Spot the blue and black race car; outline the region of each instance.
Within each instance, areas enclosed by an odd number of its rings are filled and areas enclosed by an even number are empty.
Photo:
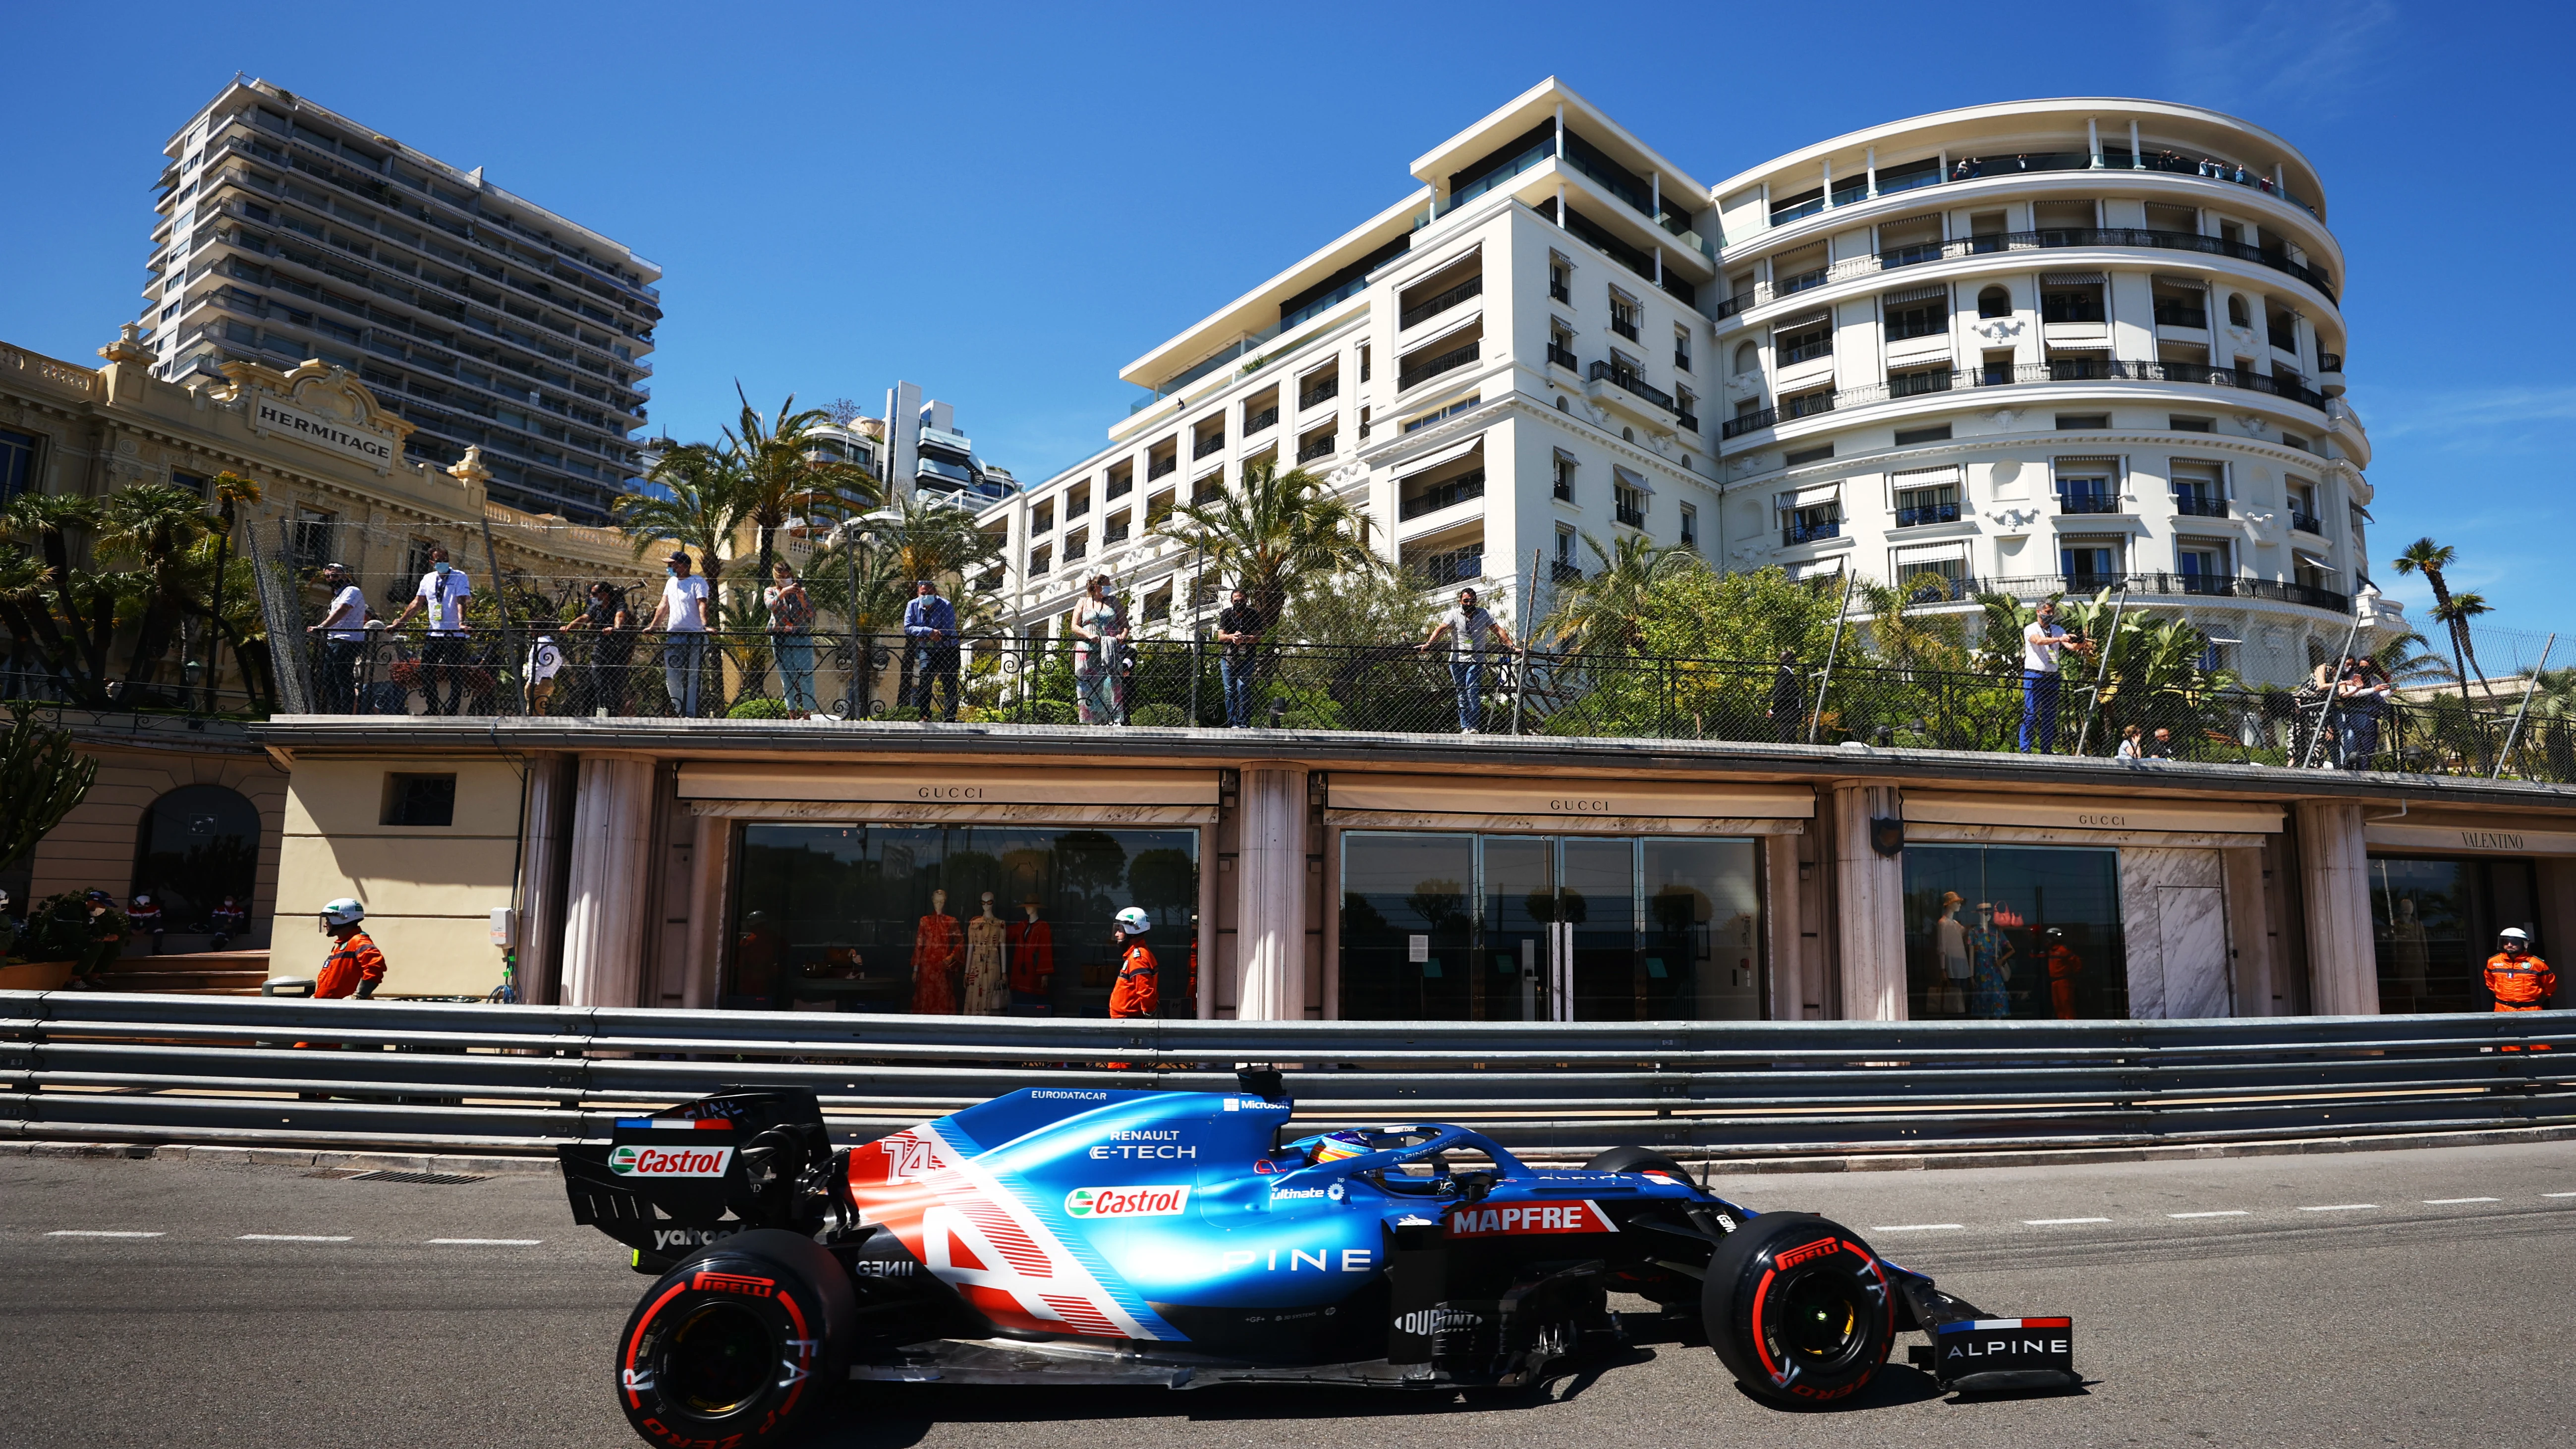
[[[1321,1383],[1439,1390],[1526,1386],[1577,1368],[1585,1351],[1644,1335],[1705,1340],[1746,1391],[1779,1405],[1830,1404],[1860,1391],[1907,1330],[1928,1336],[1910,1354],[1946,1391],[2075,1385],[2067,1318],[1996,1318],[1879,1256],[1851,1230],[1813,1214],[1748,1211],[1695,1185],[1681,1166],[1642,1148],[1611,1149],[1578,1170],[1534,1169],[1474,1130],[1434,1123],[1294,1136],[1279,1073],[1249,1070],[1233,1094],[1051,1087],[1023,1090],[855,1148],[835,1149],[810,1091],[732,1089],[655,1117],[620,1121],[612,1141],[560,1149],[574,1215],[632,1248],[635,1268],[658,1275],[616,1341],[618,1403],[641,1435],[666,1445],[775,1442],[814,1421],[843,1383],[1124,1384],[1192,1388],[1224,1383]],[[1611,1313],[1612,1292],[1642,1296],[1660,1313]]]

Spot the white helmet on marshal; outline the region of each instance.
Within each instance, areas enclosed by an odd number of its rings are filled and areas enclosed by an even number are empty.
[[[340,898],[327,903],[320,912],[320,923],[325,930],[336,927],[356,924],[364,919],[366,909],[359,901],[349,898]]]
[[[1150,919],[1143,909],[1131,906],[1116,913],[1114,921],[1120,931],[1129,935],[1145,934],[1150,928]]]
[[[2526,932],[2519,928],[2508,927],[2498,933],[2499,942],[2510,942],[2528,946],[2530,938]]]

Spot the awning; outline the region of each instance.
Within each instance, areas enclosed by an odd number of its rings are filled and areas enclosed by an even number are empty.
[[[1902,548],[1895,551],[1895,562],[1900,565],[1946,561],[1966,558],[1967,542],[1962,541]]]
[[[1788,508],[1805,508],[1833,502],[1838,499],[1840,483],[1836,482],[1808,487],[1780,494],[1780,506]]]
[[[2060,456],[2052,459],[2052,464],[2059,473],[2070,471],[2087,474],[2100,469],[2118,470],[2120,458],[2105,456]]]
[[[2157,273],[2152,275],[2153,284],[2181,289],[2203,291],[2207,290],[2207,282],[2202,278],[2170,274]]]
[[[1484,435],[1480,433],[1466,441],[1437,450],[1425,456],[1399,465],[1398,479],[1410,478],[1456,460],[1471,452],[1482,449]]]
[[[2329,561],[2311,552],[2293,548],[2293,556],[2299,563],[2311,568],[2331,573],[2336,571]]]
[[[1613,473],[1619,483],[1645,493],[1652,494],[1655,490],[1644,476],[1622,465],[1613,464]]]
[[[1807,562],[1791,564],[1786,571],[1793,581],[1802,581],[1815,578],[1840,576],[1844,568],[1844,555],[1836,555]]]
[[[1949,284],[1941,283],[1915,287],[1883,294],[1880,301],[1887,305],[1896,305],[1936,298],[1947,298],[1950,292]]]
[[[1830,308],[1825,308],[1780,319],[1773,324],[1775,334],[1829,321],[1831,314]]]
[[[2106,281],[2104,272],[2072,272],[2042,273],[2041,285],[2048,286],[2099,285]]]
[[[1961,469],[1957,464],[1894,472],[1889,477],[1893,488],[1912,488],[1960,481]]]
[[[2107,335],[2097,336],[2067,336],[2051,329],[2046,335],[2046,345],[2053,350],[2064,351],[2086,351],[2109,350],[2113,344]],[[2089,327],[2100,327],[2095,323],[2075,324],[2049,324],[2052,329],[2072,326]]]

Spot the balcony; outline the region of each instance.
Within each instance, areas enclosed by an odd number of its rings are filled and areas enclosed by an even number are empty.
[[[2176,512],[2183,516],[2217,518],[2230,517],[2230,503],[2226,498],[2197,493],[2177,492],[2173,496]]]
[[[1547,359],[1550,363],[1580,372],[1581,368],[1579,360],[1573,351],[1556,343],[1550,343],[1547,349]]]
[[[2014,252],[2077,248],[2113,248],[2194,252],[2255,263],[2288,274],[2313,286],[2333,303],[2338,295],[2325,273],[2289,259],[2288,255],[2215,237],[2135,228],[2064,228],[1987,234],[1908,246],[1846,259],[1756,287],[1744,307],[1763,304],[1809,289],[1933,261]],[[1721,318],[1744,308],[1723,306],[1716,315]]]
[[[1399,319],[1400,330],[1412,328],[1481,294],[1484,288],[1481,274],[1401,311]]]
[[[1561,279],[1552,278],[1549,287],[1549,295],[1552,300],[1570,305],[1571,301],[1570,291],[1566,283]]]
[[[1192,456],[1194,460],[1207,457],[1221,451],[1225,445],[1225,436],[1221,430],[1197,436],[1194,440]]]
[[[1614,315],[1610,325],[1614,332],[1633,341],[1640,339],[1639,324],[1633,319]]]
[[[1594,382],[1607,382],[1669,413],[1680,414],[1679,405],[1672,396],[1646,382],[1640,375],[1607,361],[1599,361],[1591,365],[1588,376]]]
[[[1312,408],[1339,396],[1339,380],[1337,374],[1317,383],[1312,387],[1300,393],[1298,397],[1298,406],[1301,411]]]
[[[2340,373],[2343,369],[2343,357],[2340,353],[2320,352],[2318,360],[2319,371],[2326,373]]]
[[[1472,582],[1484,576],[1482,543],[1476,545],[1422,558],[1414,565],[1432,585]]]
[[[2244,389],[2291,400],[2324,411],[2325,396],[2290,379],[2184,362],[2138,362],[2093,358],[2021,365],[2004,365],[1910,374],[1890,382],[1805,396],[1727,420],[1721,427],[1721,439],[1732,439],[1799,417],[1929,393],[2011,386],[2095,381],[2173,383]]]
[[[1806,523],[1794,523],[1784,526],[1782,533],[1783,546],[1793,546],[1837,538],[1842,535],[1842,524],[1839,520],[1828,522]]]
[[[1090,499],[1086,496],[1080,496],[1068,500],[1063,514],[1067,522],[1087,515],[1090,508]]]
[[[1177,467],[1177,453],[1150,459],[1147,466],[1147,480],[1151,481],[1175,471]]]
[[[1243,432],[1247,438],[1277,424],[1279,411],[1276,405],[1250,415],[1245,420]]]
[[[1952,501],[1899,507],[1896,511],[1896,527],[1905,528],[1957,522],[1961,515],[1961,503]]]
[[[2196,304],[2158,299],[2154,305],[2154,318],[2156,325],[2204,330],[2209,326],[2206,307]]]
[[[1614,508],[1615,521],[1624,526],[1642,530],[1645,526],[1646,515],[1642,508],[1623,500],[1617,503]]]
[[[1400,503],[1399,520],[1406,521],[1485,496],[1486,471],[1478,469],[1436,485]]]
[[[1696,415],[1686,410],[1677,410],[1675,414],[1676,422],[1680,429],[1687,432],[1698,433],[1701,429],[1700,421]]]
[[[1332,455],[1336,448],[1337,439],[1335,434],[1326,433],[1301,445],[1294,456],[1299,465]]]
[[[1408,390],[1435,377],[1471,364],[1479,358],[1480,341],[1471,341],[1463,345],[1418,361],[1412,358],[1405,358],[1399,368],[1399,392]]]
[[[2085,490],[2063,490],[2058,493],[2057,500],[2061,513],[2073,515],[2109,515],[2122,513],[2121,500],[2116,493]]]
[[[2302,510],[2294,504],[2289,508],[2291,526],[2294,531],[2324,537],[2324,530],[2319,519],[2313,514]]]
[[[2240,576],[2174,573],[2135,573],[2002,577],[1964,580],[1958,597],[1966,598],[1981,593],[1996,593],[2024,599],[2041,598],[2056,594],[2097,594],[2104,591],[2162,597],[2219,597],[2288,603],[2349,617],[2352,605],[2349,595],[2313,585]]]
[[[1069,542],[1064,546],[1063,561],[1067,566],[1080,561],[1087,556],[1087,545],[1085,541],[1078,539]]]

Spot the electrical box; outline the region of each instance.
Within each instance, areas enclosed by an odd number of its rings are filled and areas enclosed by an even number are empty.
[[[492,908],[490,915],[490,941],[493,946],[507,949],[517,946],[517,914],[514,907],[504,907]]]

